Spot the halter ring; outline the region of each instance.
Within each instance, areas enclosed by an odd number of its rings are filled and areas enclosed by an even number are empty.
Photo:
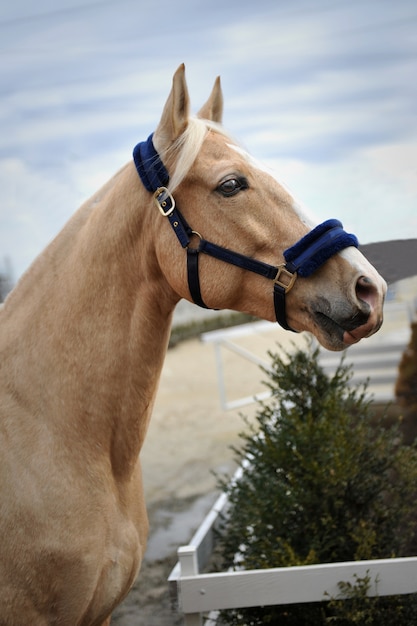
[[[200,240],[198,241],[202,241],[203,237],[202,236],[198,231],[192,230],[191,229],[190,236],[195,236]],[[189,248],[189,245],[185,247]]]
[[[294,284],[297,277],[297,273],[288,271],[284,265],[279,265],[277,273],[274,279],[274,283],[284,289],[287,294],[292,288]]]

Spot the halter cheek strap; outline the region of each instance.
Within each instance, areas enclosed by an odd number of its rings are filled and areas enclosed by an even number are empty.
[[[251,258],[203,239],[200,234],[192,230],[176,206],[174,199],[166,187],[169,182],[169,175],[153,144],[151,134],[147,141],[140,143],[134,148],[133,157],[137,171],[146,189],[154,194],[154,201],[162,215],[168,219],[182,247],[187,250],[187,263],[188,285],[192,299],[199,306],[207,308],[201,296],[198,262],[200,253],[206,254],[219,260],[258,274],[274,281],[274,305],[277,322],[287,330],[292,330],[286,321],[285,297],[294,284],[297,276],[308,277],[336,253],[349,246],[358,247],[358,241],[355,236],[344,231],[341,222],[335,219],[327,220],[316,227],[291,247],[284,251],[285,263],[275,266]],[[197,237],[199,242],[196,248],[190,246],[192,237]]]

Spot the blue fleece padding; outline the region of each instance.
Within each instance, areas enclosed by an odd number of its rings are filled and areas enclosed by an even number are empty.
[[[345,232],[340,221],[333,219],[326,221],[319,225],[295,244],[283,252],[289,271],[295,272],[302,277],[308,277],[329,259],[333,255],[347,247],[352,246],[358,247],[358,241],[355,235],[351,234]]]
[[[154,134],[151,134],[146,141],[137,144],[133,151],[133,157],[135,165],[142,182],[147,190],[154,193],[159,187],[167,187],[169,180],[169,175],[155,148],[152,139]]]

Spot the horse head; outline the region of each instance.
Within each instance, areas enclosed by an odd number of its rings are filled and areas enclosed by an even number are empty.
[[[318,226],[301,208],[286,188],[234,141],[221,126],[223,99],[219,77],[215,82],[211,95],[196,117],[190,116],[190,103],[183,64],[174,75],[172,88],[154,135],[135,148],[135,162],[140,175],[165,219],[159,221],[155,247],[158,261],[168,283],[177,295],[209,308],[238,310],[269,320],[277,319],[284,327],[297,332],[306,331],[313,333],[322,345],[331,350],[341,350],[378,330],[382,323],[386,283],[358,249],[356,237],[345,232],[338,220],[330,220]]]

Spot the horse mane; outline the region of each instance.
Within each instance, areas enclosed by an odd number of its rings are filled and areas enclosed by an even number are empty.
[[[212,131],[219,133],[235,143],[231,136],[225,130],[221,125],[211,121],[195,117],[191,117],[188,121],[187,128],[167,150],[160,154],[163,163],[172,154],[177,157],[177,164],[168,184],[168,188],[171,193],[177,188],[187,175],[197,156],[208,133]]]

